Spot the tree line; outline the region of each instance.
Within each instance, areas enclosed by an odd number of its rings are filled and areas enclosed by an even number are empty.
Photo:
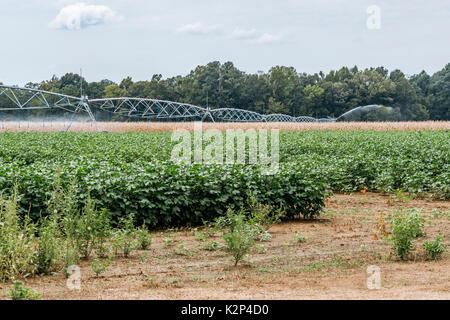
[[[96,82],[88,82],[78,74],[68,73],[61,77],[54,76],[49,80],[38,83],[29,83],[25,86],[80,97],[80,87],[89,98],[135,97],[150,98],[182,102],[210,108],[236,108],[249,110],[264,114],[280,113],[296,116],[309,116],[319,118],[336,117],[358,106],[376,104],[386,106],[377,113],[359,115],[361,120],[450,120],[450,62],[441,71],[429,76],[425,71],[407,78],[401,70],[389,71],[383,67],[361,69],[344,67],[326,73],[322,72],[311,74],[297,72],[293,67],[278,66],[271,68],[268,72],[246,73],[236,68],[231,61],[222,63],[215,61],[203,66],[198,66],[187,75],[163,79],[162,75],[156,74],[148,81],[134,81],[130,76],[118,83],[108,80]]]

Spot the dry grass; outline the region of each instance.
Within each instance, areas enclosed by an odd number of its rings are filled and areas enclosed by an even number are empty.
[[[261,123],[202,123],[202,130],[213,129],[223,130],[232,129],[269,129],[292,130],[304,131],[307,130],[365,130],[388,131],[436,130],[450,130],[450,121],[428,121],[424,122],[347,122],[325,123],[287,123],[283,122]],[[194,126],[194,122],[99,122],[98,124],[101,130],[105,130],[109,132],[157,132],[170,131],[178,129],[193,130]],[[69,122],[61,122],[45,123],[45,127],[41,122],[21,122],[20,127],[18,122],[5,122],[0,124],[0,132],[5,131],[22,132],[31,131],[52,132],[65,130]],[[92,123],[84,122],[74,122],[69,131],[78,132],[95,132],[96,128]]]

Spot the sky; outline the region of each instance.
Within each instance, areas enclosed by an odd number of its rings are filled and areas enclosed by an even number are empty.
[[[37,82],[70,72],[79,73],[82,67],[84,77],[89,81],[108,79],[118,82],[130,75],[135,81],[151,79],[153,74],[162,74],[164,78],[187,74],[197,66],[213,61],[232,61],[237,68],[249,73],[268,70],[277,65],[292,66],[299,72],[313,73],[338,69],[343,66],[373,67],[384,66],[390,70],[399,69],[408,75],[425,71],[433,73],[443,68],[450,60],[450,0],[444,0],[187,0],[11,0],[1,0],[0,13],[0,82],[11,85],[23,85],[28,82]]]

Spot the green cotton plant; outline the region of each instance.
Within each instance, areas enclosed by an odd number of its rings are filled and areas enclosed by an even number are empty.
[[[245,212],[241,210],[237,213],[230,209],[226,212],[226,225],[222,232],[222,236],[228,253],[234,258],[234,266],[236,266],[250,251],[255,245],[255,238],[259,232],[259,228],[252,223],[249,223],[246,218]]]
[[[19,135],[5,139],[0,133],[0,142],[5,144],[6,151],[0,157],[0,185],[0,189],[10,190],[12,181],[17,178],[20,182],[21,212],[30,209],[30,216],[36,222],[47,209],[47,201],[53,201],[54,207],[59,213],[64,207],[64,198],[51,195],[55,188],[55,176],[59,177],[61,190],[76,180],[75,195],[76,206],[80,208],[84,206],[86,195],[90,189],[98,208],[107,208],[117,224],[119,217],[132,213],[139,217],[139,223],[144,223],[148,226],[165,227],[177,225],[199,225],[203,220],[212,221],[219,215],[223,215],[228,207],[239,208],[244,206],[248,187],[263,198],[260,202],[277,206],[281,201],[290,215],[304,215],[313,216],[320,213],[325,195],[320,191],[324,186],[321,180],[311,179],[289,165],[279,176],[261,176],[261,167],[257,164],[248,166],[239,164],[231,166],[180,166],[169,161],[171,152],[170,134],[164,133],[146,133],[141,137],[149,137],[145,143],[140,139],[141,133],[111,137],[99,137],[89,134],[72,136],[53,133],[43,137],[38,133],[30,133],[27,138],[40,141],[39,150],[30,150],[25,147],[25,141]],[[54,159],[65,159],[56,166]],[[33,166],[22,166],[23,161],[27,161]],[[140,141],[131,143],[131,136]],[[5,173],[11,172],[12,176]]]
[[[171,140],[171,134],[166,132],[140,132],[112,135],[47,133],[31,132],[25,134],[0,133],[0,190],[4,190],[6,196],[10,196],[16,182],[19,188],[18,214],[23,217],[27,212],[34,223],[47,213],[48,201],[54,201],[57,212],[66,211],[67,201],[63,198],[50,196],[55,189],[55,176],[59,166],[61,191],[75,181],[73,201],[77,210],[83,208],[89,189],[98,208],[107,208],[115,225],[121,217],[133,214],[138,218],[137,223],[156,228],[186,225],[201,225],[202,221],[212,221],[219,216],[223,216],[228,208],[246,208],[247,194],[249,190],[255,194],[261,204],[275,206],[282,204],[288,218],[313,218],[319,215],[330,192],[357,191],[363,187],[367,190],[393,192],[400,189],[412,196],[422,194],[433,198],[450,199],[450,185],[448,181],[448,143],[450,136],[449,130],[438,130],[402,132],[360,130],[362,131],[310,131],[304,132],[280,131],[280,150],[279,173],[272,175],[262,175],[258,164],[208,165],[185,166],[174,164],[170,159],[174,144]],[[65,159],[56,165],[54,159]]]

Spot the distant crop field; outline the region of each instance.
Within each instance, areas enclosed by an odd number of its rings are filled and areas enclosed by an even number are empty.
[[[424,122],[351,122],[305,123],[272,122],[262,123],[235,123],[202,123],[203,130],[212,129],[224,130],[231,129],[274,129],[299,131],[318,130],[365,130],[388,131],[438,130],[450,130],[450,121],[426,121]],[[171,131],[177,129],[193,130],[194,126],[194,122],[98,122],[100,129],[110,132],[158,132]],[[37,131],[42,132],[55,132],[64,130],[68,126],[68,122],[59,121],[57,122],[24,121],[20,122],[4,122],[0,123],[0,132],[4,131],[17,132]],[[97,130],[93,124],[88,122],[74,122],[68,131],[77,132],[96,132]]]

